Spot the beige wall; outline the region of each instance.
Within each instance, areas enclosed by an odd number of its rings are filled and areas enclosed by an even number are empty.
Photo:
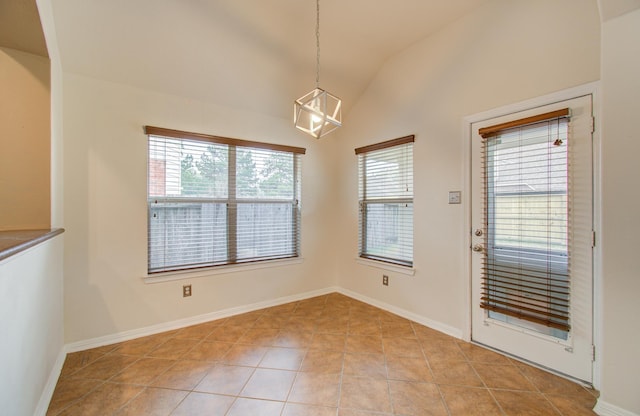
[[[640,108],[640,9],[605,22],[602,28],[602,89],[603,93],[602,114],[602,267],[603,330],[604,342],[602,350],[602,394],[603,410],[610,404],[640,415],[640,356],[640,326],[637,321],[640,311],[640,267],[636,257],[640,251],[640,187],[637,182],[640,177],[640,165],[637,160],[640,153],[640,137],[637,124]]]
[[[465,258],[463,221],[465,205],[447,205],[447,191],[463,189],[463,152],[460,128],[463,116],[595,80],[599,78],[599,22],[595,2],[585,8],[582,0],[565,3],[494,1],[431,38],[419,43],[386,64],[346,121],[344,129],[318,142],[294,132],[289,121],[217,107],[184,98],[163,95],[71,74],[64,78],[64,153],[66,252],[66,342],[75,342],[232,307],[331,286],[340,272],[340,286],[414,313],[459,336],[466,330],[464,291],[469,279],[463,274]],[[144,124],[308,147],[303,174],[303,265],[193,279],[194,297],[181,299],[181,281],[149,285],[141,281],[146,269],[146,142],[141,128]],[[382,271],[355,263],[357,244],[357,190],[354,147],[416,133],[415,157],[416,179],[415,213],[416,276],[391,275],[392,285],[385,289],[380,283]],[[534,56],[540,64],[531,65]],[[546,29],[540,33],[541,21]]]
[[[331,218],[324,205],[331,193],[332,162],[329,153],[315,140],[296,131],[290,121],[223,108],[184,98],[169,96],[71,74],[64,74],[64,186],[66,242],[65,259],[65,326],[67,343],[80,341],[277,298],[335,286],[335,270],[324,260],[331,235],[327,225]],[[142,281],[147,265],[146,151],[147,141],[142,125],[156,126],[252,140],[278,143],[308,148],[303,158],[302,216],[302,264],[223,274],[164,283],[146,284]],[[193,284],[193,297],[182,298],[182,284]]]
[[[50,140],[50,89],[49,60],[46,58],[6,48],[0,48],[0,230],[50,228]]]
[[[536,97],[599,79],[599,16],[595,1],[576,0],[559,2],[549,0],[532,2],[497,0],[490,3],[388,61],[350,114],[336,140],[340,143],[340,172],[344,184],[339,201],[341,212],[339,227],[343,236],[334,252],[339,260],[340,286],[424,317],[434,325],[460,337],[466,332],[468,305],[465,296],[470,282],[464,266],[469,259],[465,241],[465,214],[470,195],[462,194],[462,205],[448,205],[448,191],[463,190],[465,183],[465,149],[462,140],[463,118],[482,111]],[[357,245],[357,174],[354,147],[415,133],[414,156],[414,253],[415,277],[390,272],[390,287],[381,286],[382,270],[356,263]]]

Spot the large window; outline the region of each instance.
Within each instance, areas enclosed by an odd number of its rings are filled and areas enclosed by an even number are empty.
[[[300,256],[300,186],[301,156],[306,149],[197,134],[145,126],[148,137],[148,273],[154,273]]]
[[[359,257],[407,266],[413,266],[413,149],[414,135],[355,149],[358,159],[359,181]]]

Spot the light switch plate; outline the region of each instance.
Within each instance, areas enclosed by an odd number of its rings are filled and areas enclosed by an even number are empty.
[[[461,202],[461,191],[450,191],[448,195],[448,203],[451,204],[460,204]]]

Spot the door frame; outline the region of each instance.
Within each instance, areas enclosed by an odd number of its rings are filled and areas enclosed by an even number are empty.
[[[462,124],[463,172],[463,195],[467,195],[463,204],[464,217],[463,228],[465,232],[462,249],[463,267],[463,274],[467,280],[464,286],[464,299],[465,311],[464,316],[463,339],[471,342],[472,320],[471,288],[472,280],[472,270],[471,265],[472,253],[472,226],[471,219],[472,207],[471,182],[472,178],[471,163],[471,141],[473,136],[472,125],[477,122],[507,115],[590,94],[593,98],[593,114],[595,121],[593,137],[593,225],[596,236],[596,242],[593,252],[593,343],[595,347],[595,359],[593,363],[593,385],[597,390],[601,387],[602,308],[601,237],[601,150],[600,127],[601,101],[599,93],[600,82],[596,81],[542,96],[511,104],[463,117]]]

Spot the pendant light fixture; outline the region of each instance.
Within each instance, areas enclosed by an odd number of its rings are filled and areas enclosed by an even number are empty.
[[[341,100],[337,97],[320,88],[319,84],[320,62],[320,13],[319,0],[316,1],[316,88],[294,101],[294,121],[296,128],[301,130],[317,139],[329,133],[342,125],[341,118]]]

